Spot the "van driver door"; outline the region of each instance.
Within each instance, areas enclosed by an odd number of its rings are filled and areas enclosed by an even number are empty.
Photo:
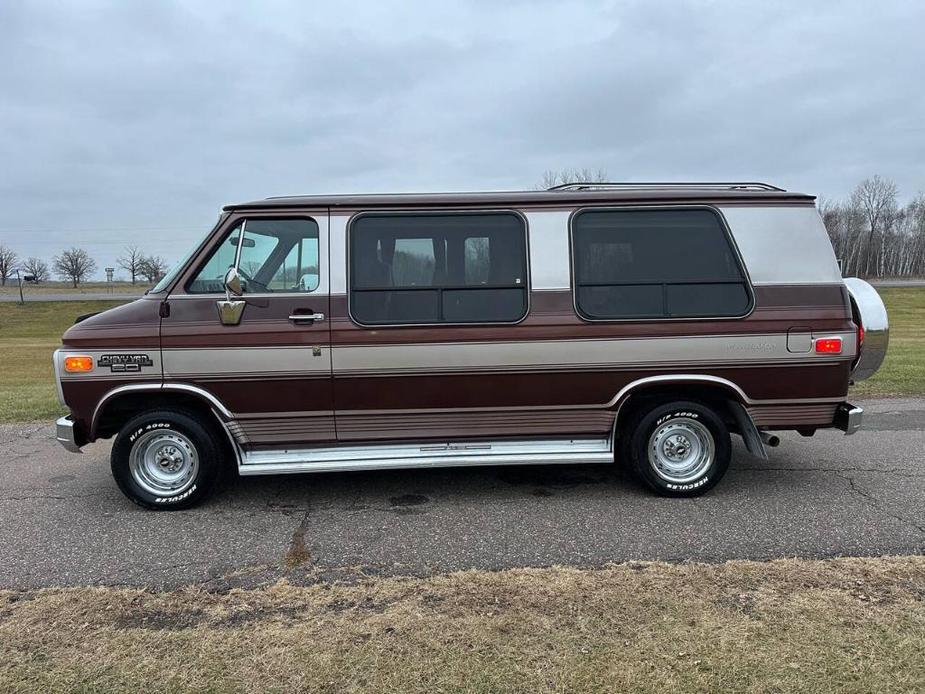
[[[326,210],[306,213],[234,214],[229,217],[210,248],[203,252],[168,297],[169,315],[162,318],[161,337],[165,384],[181,384],[210,395],[224,410],[230,431],[242,446],[256,448],[289,444],[319,444],[335,440],[332,387],[328,255],[328,215]],[[237,264],[242,296],[231,296],[234,311],[220,311],[220,302],[227,300],[223,281],[228,268]]]

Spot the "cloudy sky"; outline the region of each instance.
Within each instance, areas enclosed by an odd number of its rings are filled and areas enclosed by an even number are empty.
[[[90,1],[76,2],[0,2],[0,240],[24,256],[50,257],[69,244],[86,247],[104,267],[130,242],[173,261],[211,225],[221,204],[273,195],[316,192],[412,191],[533,188],[547,168],[592,167],[621,180],[756,179],[831,198],[844,197],[858,181],[875,172],[895,180],[904,199],[925,189],[925,2],[563,2],[377,2],[343,3]]]

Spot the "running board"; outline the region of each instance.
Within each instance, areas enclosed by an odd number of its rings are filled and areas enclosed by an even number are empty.
[[[565,440],[504,441],[453,443],[442,442],[413,445],[350,446],[302,449],[242,451],[239,472],[242,476],[268,474],[349,471],[389,469],[501,465],[610,463],[614,461],[610,438],[580,439]]]

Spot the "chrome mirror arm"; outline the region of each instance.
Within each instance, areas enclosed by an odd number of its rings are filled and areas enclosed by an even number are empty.
[[[239,233],[233,266],[235,270],[239,270],[246,229],[246,224],[247,220],[246,219],[242,221],[241,229]]]

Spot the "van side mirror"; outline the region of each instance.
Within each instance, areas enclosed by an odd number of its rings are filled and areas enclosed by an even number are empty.
[[[235,267],[230,267],[225,274],[223,282],[226,292],[226,296],[225,300],[216,301],[220,322],[224,325],[234,326],[240,323],[245,305],[245,299],[232,300],[232,296],[241,297],[243,293],[241,277],[238,271]]]
[[[236,296],[241,296],[243,293],[242,281],[238,270],[234,267],[230,267],[226,272],[224,278],[223,283],[227,293]]]

